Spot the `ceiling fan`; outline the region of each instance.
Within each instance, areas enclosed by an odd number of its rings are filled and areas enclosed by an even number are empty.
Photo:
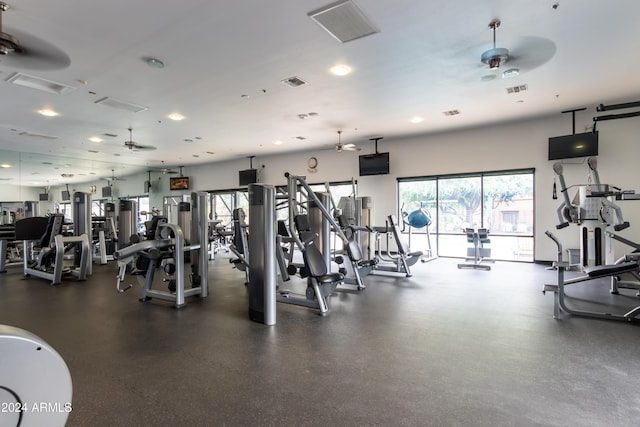
[[[167,174],[175,174],[179,173],[179,172],[171,169],[165,166],[165,162],[161,160],[161,167],[154,169],[150,170],[150,172],[158,172],[164,175]],[[180,172],[181,174],[182,170],[182,165],[180,168]]]
[[[3,57],[3,63],[11,67],[38,70],[52,70],[65,68],[69,66],[71,61],[68,55],[63,51],[47,41],[26,33],[11,29],[11,33],[5,32],[2,26],[2,13],[7,11],[10,7],[7,3],[0,1],[0,53]]]
[[[487,64],[490,72],[501,72],[503,78],[515,77],[523,71],[529,71],[538,67],[546,63],[554,56],[556,49],[555,43],[549,39],[538,37],[529,36],[519,37],[515,44],[511,50],[503,47],[496,47],[496,33],[501,24],[500,20],[496,18],[489,23],[488,28],[492,30],[493,36],[493,47],[483,52],[480,57],[480,62],[485,65],[482,67],[485,73]],[[497,77],[493,74],[484,74],[480,79],[487,81]],[[503,67],[508,63],[508,67]]]
[[[150,150],[154,150],[157,148],[156,147],[148,145],[143,145],[133,141],[132,136],[132,128],[130,127],[128,128],[129,134],[129,140],[128,140],[124,142],[124,146],[128,148],[129,150],[134,151]]]
[[[126,181],[126,179],[124,178],[120,178],[115,176],[115,172],[113,168],[111,177],[104,177],[101,179],[106,180],[111,183],[111,182],[120,181]]]
[[[337,131],[338,135],[338,142],[335,147],[336,151],[340,153],[340,152],[347,151],[353,151],[358,150],[355,144],[350,143],[348,144],[342,144],[341,141],[341,135],[342,131]]]

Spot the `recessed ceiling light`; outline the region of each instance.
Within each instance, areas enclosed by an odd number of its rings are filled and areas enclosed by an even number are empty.
[[[93,136],[88,139],[92,142],[98,143],[103,141],[103,139],[97,136]]]
[[[350,74],[352,70],[352,68],[347,65],[343,64],[337,64],[329,69],[329,71],[333,74],[337,76],[344,76]]]
[[[409,122],[410,122],[415,124],[420,123],[424,121],[424,118],[420,116],[415,116],[411,118],[410,117]]]
[[[187,138],[186,137],[183,141],[188,143],[192,143],[193,141],[193,139]]]
[[[184,120],[185,117],[179,113],[172,113],[167,116],[170,120],[179,121]]]
[[[480,80],[485,82],[487,81],[491,81],[496,79],[496,75],[494,74],[486,74],[482,76],[481,75]]]
[[[201,157],[197,154],[193,154],[192,157],[197,158]]]
[[[279,140],[276,140],[274,141],[273,142],[274,145],[279,145],[283,144],[283,141]]]
[[[49,109],[43,109],[36,111],[40,114],[47,117],[54,117],[59,115],[59,113],[53,110]]]
[[[0,164],[0,168],[11,168],[12,166],[11,164],[3,163],[4,164]]]
[[[99,151],[97,150],[88,150],[88,152],[93,153],[99,153]]]
[[[207,151],[204,153],[212,155],[216,153],[209,151]]]

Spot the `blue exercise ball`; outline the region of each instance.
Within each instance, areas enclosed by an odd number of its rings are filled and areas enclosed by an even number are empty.
[[[410,213],[407,218],[407,221],[410,226],[414,228],[421,228],[429,226],[431,223],[431,217],[428,211],[421,208]]]

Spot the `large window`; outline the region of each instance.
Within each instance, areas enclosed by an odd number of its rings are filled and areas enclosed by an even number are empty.
[[[487,228],[490,232],[491,258],[501,260],[533,261],[534,202],[533,193],[534,170],[524,170],[404,179],[398,179],[398,189],[400,213],[404,219],[405,231],[409,236],[412,250],[431,250],[433,254],[448,257],[465,257],[467,244],[464,228]],[[422,227],[411,227],[409,219],[412,213],[419,210],[427,214],[431,221],[429,225]]]

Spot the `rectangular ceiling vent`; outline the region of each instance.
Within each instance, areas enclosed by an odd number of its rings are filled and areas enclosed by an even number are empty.
[[[528,89],[528,85],[524,84],[524,85],[515,86],[513,87],[509,87],[506,89],[508,93],[508,94],[519,93],[527,90]]]
[[[305,140],[308,138],[301,136],[296,136],[295,139],[301,140]]]
[[[454,110],[445,111],[442,113],[446,116],[452,116],[459,115],[460,113],[460,111],[456,109]]]
[[[95,103],[118,109],[136,113],[147,110],[149,108],[144,106],[131,103],[113,98],[105,97],[95,101]]]
[[[371,35],[379,31],[370,21],[356,4],[351,0],[341,0],[321,8],[308,13],[308,16],[317,23],[333,37],[343,43]]]
[[[299,78],[294,76],[283,80],[281,82],[291,87],[298,87],[307,84],[307,82]]]
[[[63,95],[76,89],[75,87],[70,86],[48,80],[22,73],[16,72],[9,77],[6,81],[17,85],[43,91],[49,93],[60,95]]]
[[[119,136],[118,135],[110,133],[105,133],[102,135],[109,137],[115,138]]]
[[[36,133],[25,131],[23,131],[19,133],[20,136],[24,136],[52,140],[58,139],[56,138],[58,137],[49,135]]]

